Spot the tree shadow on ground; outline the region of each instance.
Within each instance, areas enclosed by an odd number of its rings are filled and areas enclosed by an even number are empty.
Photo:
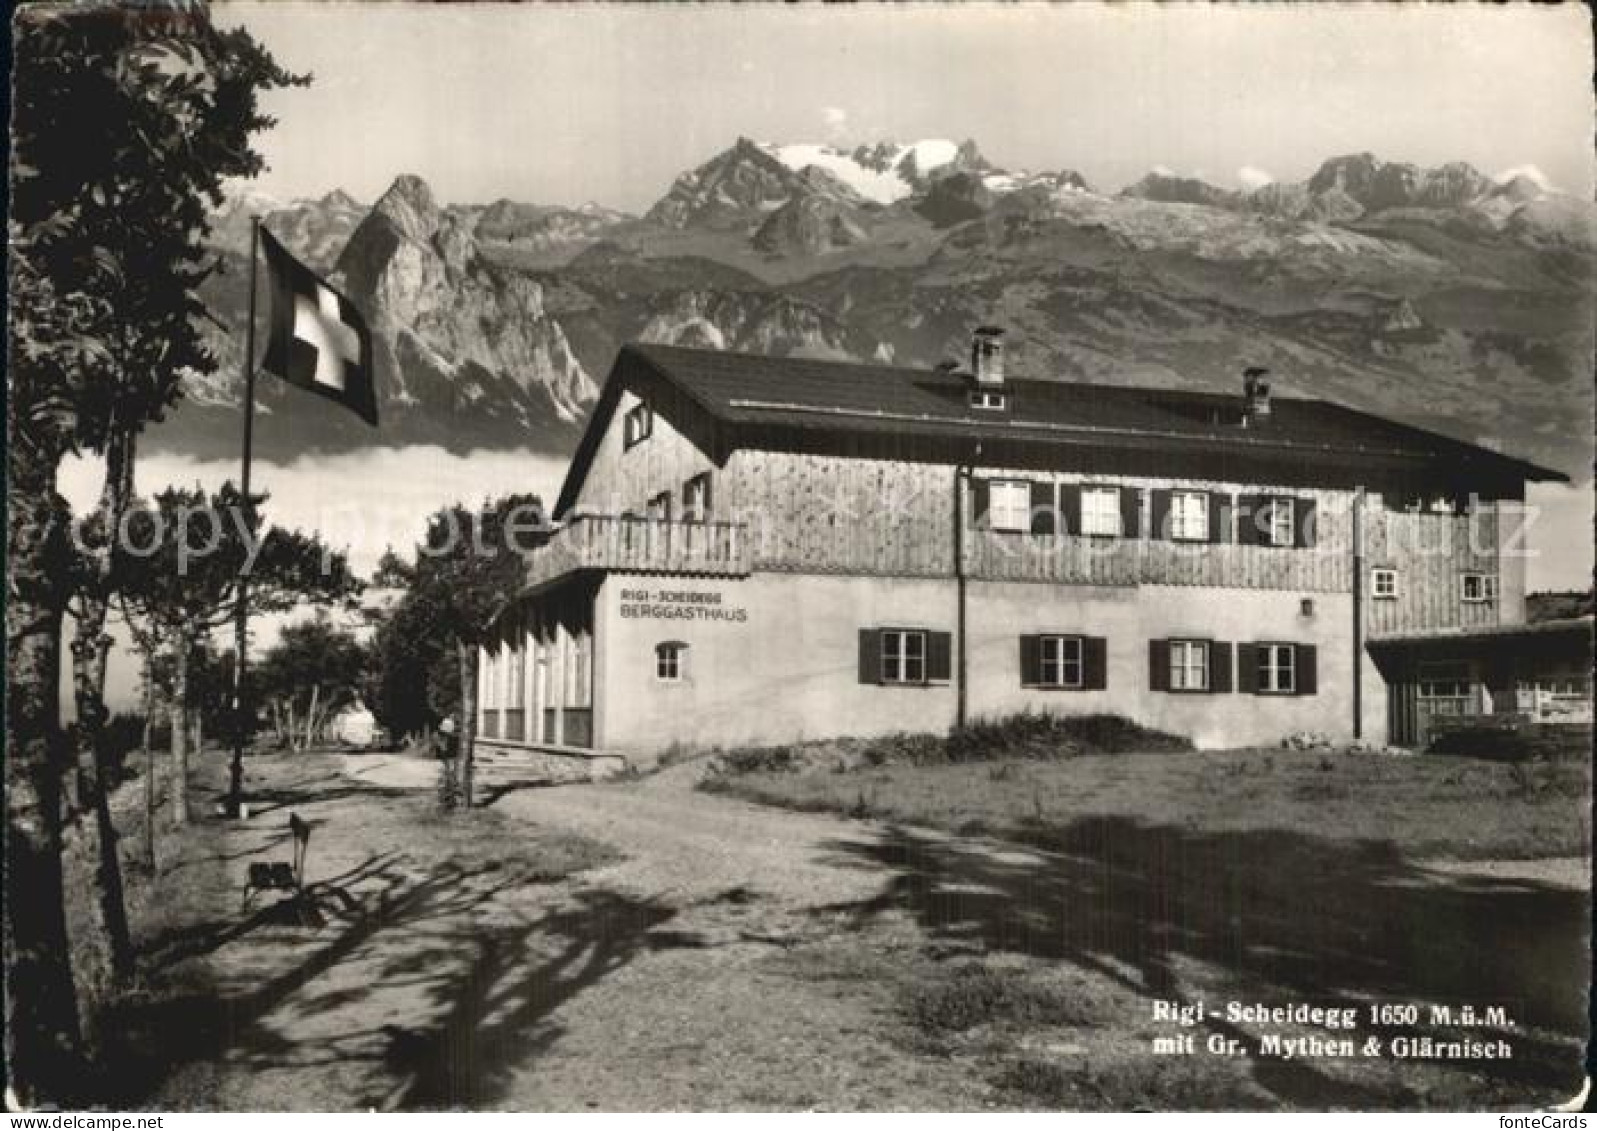
[[[649,931],[675,916],[672,908],[608,892],[596,891],[577,894],[571,905],[525,926],[495,929],[469,941],[475,957],[464,976],[439,989],[451,1006],[441,1023],[421,1033],[389,1028],[386,1067],[399,1084],[379,1105],[388,1110],[492,1108],[508,1095],[515,1070],[549,1048],[561,1033],[548,1016],[562,1004],[656,945]]]
[[[1439,1039],[1507,1037],[1513,1059],[1471,1062],[1472,1068],[1503,1084],[1557,1089],[1578,1082],[1586,1014],[1588,898],[1584,892],[1527,882],[1443,876],[1412,865],[1388,842],[1331,840],[1287,830],[1203,831],[1113,816],[1083,820],[1062,829],[1035,830],[1029,850],[933,836],[894,826],[877,843],[840,841],[828,846],[845,860],[866,860],[893,873],[885,889],[869,900],[821,910],[851,912],[859,925],[886,911],[908,911],[937,939],[1067,961],[1143,995],[1192,999],[1201,991],[1183,983],[1177,967],[1185,959],[1200,961],[1239,989],[1237,996],[1264,1004],[1421,1003],[1505,1007],[1516,1025],[1509,1029],[1419,1026]],[[1254,1060],[1254,1081],[1279,1101],[1296,1106],[1401,1106],[1406,1096],[1388,1089],[1362,1095],[1303,1061]],[[1209,1028],[1242,1038],[1245,1033],[1210,1023]]]

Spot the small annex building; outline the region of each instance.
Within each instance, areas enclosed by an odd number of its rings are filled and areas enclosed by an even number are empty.
[[[976,330],[968,365],[923,370],[638,344],[621,349],[563,483],[549,541],[530,554],[522,588],[509,594],[481,666],[479,735],[494,750],[584,759],[653,758],[665,750],[949,728],[961,720],[1025,710],[1120,714],[1212,747],[1272,742],[1302,730],[1374,741],[1416,741],[1410,702],[1440,686],[1428,664],[1446,663],[1475,686],[1501,678],[1472,634],[1518,632],[1525,623],[1525,483],[1565,477],[1511,456],[1324,401],[1272,396],[1266,372],[1248,370],[1236,395],[1021,379],[1005,375],[1002,330]]]

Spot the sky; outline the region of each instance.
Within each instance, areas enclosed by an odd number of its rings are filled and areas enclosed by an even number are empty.
[[[886,139],[974,138],[991,161],[1011,169],[1077,169],[1099,188],[1117,189],[1157,166],[1229,186],[1304,179],[1328,156],[1361,151],[1425,165],[1465,159],[1489,174],[1534,165],[1558,188],[1592,196],[1591,28],[1584,7],[1479,4],[1107,5],[1092,4],[779,6],[306,4],[216,3],[218,21],[244,24],[290,69],[315,75],[313,86],[271,94],[265,108],[281,122],[260,144],[271,166],[260,187],[279,197],[319,195],[338,186],[370,202],[402,171],[418,173],[448,202],[484,203],[501,198],[552,204],[598,203],[642,212],[682,173],[745,135],[763,141],[853,144]]]

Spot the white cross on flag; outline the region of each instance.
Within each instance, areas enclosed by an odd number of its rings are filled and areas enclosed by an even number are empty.
[[[349,300],[295,258],[263,227],[259,230],[271,284],[271,329],[262,367],[283,379],[346,405],[374,427],[378,422],[372,371],[371,335],[360,313]]]

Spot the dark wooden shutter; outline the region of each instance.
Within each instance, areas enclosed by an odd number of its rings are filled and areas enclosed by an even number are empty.
[[[859,682],[863,684],[879,684],[881,680],[882,657],[880,631],[875,629],[861,629],[858,634],[859,642]]]
[[[989,527],[988,514],[990,507],[990,485],[986,479],[972,478],[971,483],[972,511],[972,525],[978,529],[985,529]]]
[[[1081,487],[1076,484],[1060,484],[1060,507],[1064,534],[1077,535],[1082,533],[1081,505]]]
[[[1230,496],[1211,492],[1207,494],[1208,502],[1208,541],[1212,543],[1220,543],[1228,541],[1229,520],[1232,507],[1232,500]]]
[[[1242,545],[1260,545],[1265,543],[1266,538],[1261,528],[1263,513],[1270,504],[1270,496],[1251,494],[1239,495],[1237,541]]]
[[[1040,637],[1036,635],[1022,635],[1019,639],[1020,673],[1021,686],[1033,687],[1041,684],[1041,658]]]
[[[1210,693],[1230,693],[1233,688],[1233,646],[1230,642],[1210,641]]]
[[[1060,532],[1058,528],[1058,515],[1055,505],[1055,485],[1049,481],[1032,481],[1030,485],[1031,517],[1030,533],[1040,535],[1052,535]]]
[[[1254,643],[1237,643],[1236,648],[1237,678],[1237,691],[1246,694],[1258,694],[1258,649]]]
[[[1152,539],[1168,540],[1171,536],[1170,523],[1171,501],[1172,492],[1167,489],[1153,489],[1150,494],[1151,498],[1151,506],[1150,510],[1151,526],[1148,536]]]
[[[1295,647],[1296,674],[1295,683],[1297,695],[1317,695],[1317,646],[1309,644],[1300,644]]]
[[[1316,504],[1313,498],[1300,498],[1296,500],[1295,513],[1296,522],[1295,545],[1301,549],[1315,546],[1317,539]]]
[[[927,632],[927,649],[926,670],[928,682],[948,682],[951,678],[951,632]]]
[[[1098,637],[1084,637],[1083,642],[1083,684],[1085,689],[1105,689],[1107,680],[1106,638]]]
[[[1170,650],[1168,639],[1150,639],[1149,644],[1149,688],[1155,691],[1169,691]]]
[[[1122,533],[1123,537],[1134,538],[1139,537],[1140,517],[1140,490],[1136,488],[1124,487],[1119,489]]]

